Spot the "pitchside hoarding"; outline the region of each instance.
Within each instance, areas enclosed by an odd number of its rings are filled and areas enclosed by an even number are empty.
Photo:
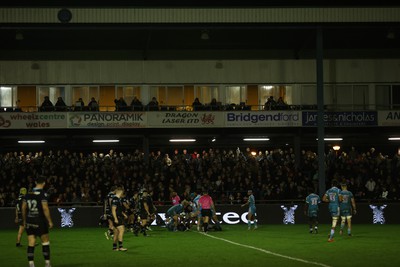
[[[400,126],[400,111],[379,111],[378,114],[378,118],[379,126]]]
[[[89,112],[85,113],[77,112],[78,113],[73,112],[68,114],[68,127],[71,128],[142,128],[146,127],[147,123],[147,113],[143,112]]]
[[[234,112],[224,112],[225,120],[225,127],[301,127],[301,111],[248,111],[246,112],[236,111]]]
[[[98,227],[100,217],[103,213],[103,207],[86,207],[76,206],[74,207],[50,207],[51,214],[55,227],[59,228],[70,227]],[[304,214],[304,206],[302,202],[298,204],[261,204],[257,205],[257,220],[260,225],[277,224],[308,224],[308,219]],[[398,216],[398,211],[400,207],[400,203],[375,204],[357,203],[357,214],[353,216],[353,220],[354,224],[400,224],[400,216]],[[247,209],[243,208],[239,205],[216,205],[217,216],[223,227],[224,225],[247,224]],[[0,208],[0,229],[8,229],[13,228],[17,229],[18,226],[14,223],[15,215],[15,208]],[[322,224],[331,224],[331,219],[327,204],[321,204],[319,214],[319,222]],[[161,218],[165,219],[165,214],[170,206],[159,206],[157,209]]]
[[[332,127],[349,127],[372,126],[378,126],[378,116],[376,111],[350,111],[348,112],[324,112],[324,120],[325,126]],[[302,114],[302,126],[317,126],[317,111],[303,111]]]
[[[170,112],[167,111],[163,112],[147,112],[148,120],[148,127],[156,128],[168,128],[183,127],[187,128],[210,127],[224,127],[223,112],[182,112],[176,111]]]
[[[67,113],[63,112],[55,113],[36,113],[14,112],[10,113],[4,112],[6,113],[0,113],[0,129],[44,129],[63,128],[67,128]]]

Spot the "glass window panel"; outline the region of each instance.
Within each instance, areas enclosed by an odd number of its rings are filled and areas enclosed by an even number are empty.
[[[352,109],[353,99],[353,90],[352,85],[337,85],[336,88],[336,99],[337,107],[335,107],[339,110],[350,110]]]
[[[317,105],[317,95],[316,86],[314,85],[304,85],[302,86],[301,87],[301,105]]]
[[[219,99],[219,95],[218,93],[219,91],[219,87],[217,86],[196,86],[195,94],[199,99],[202,104],[209,104],[213,98],[216,98],[218,103]]]
[[[12,87],[5,86],[1,86],[0,89],[0,105],[3,107],[12,107],[13,105],[13,100]]]
[[[368,86],[366,85],[357,85],[353,86],[353,109],[358,110],[366,110],[368,106],[369,98],[369,93]]]
[[[375,90],[375,94],[376,104],[377,109],[390,109],[390,94],[391,86],[389,85],[377,85]]]
[[[264,109],[264,105],[271,96],[272,96],[275,101],[276,101],[281,97],[286,104],[292,104],[291,101],[291,91],[290,94],[290,101],[288,101],[287,88],[291,88],[291,86],[279,85],[261,85],[259,87],[260,105],[260,109]]]
[[[135,96],[140,100],[141,100],[141,87],[139,86],[118,86],[117,89],[117,98],[123,97],[125,101],[129,106]]]
[[[184,105],[183,87],[167,87],[168,92],[167,105],[170,106],[178,106],[182,107],[183,103]]]
[[[329,108],[336,108],[335,90],[335,87],[331,85],[324,85],[324,105],[325,105]],[[317,92],[314,93],[317,94]]]
[[[38,92],[39,96],[38,103],[39,101],[38,106],[40,106],[41,105],[43,101],[45,96],[49,96],[49,98],[54,106],[58,99],[58,97],[62,97],[64,101],[66,101],[65,96],[65,87],[61,86],[40,86]],[[69,104],[67,103],[66,103],[67,105]]]
[[[192,86],[185,86],[184,89],[184,105],[187,106],[191,106],[195,98],[194,95],[194,87]]]
[[[392,108],[395,109],[400,109],[400,85],[393,85],[392,88]]]
[[[74,103],[80,99],[78,98],[82,98],[83,101],[86,106],[90,101],[91,99],[91,97],[94,97],[98,100],[99,92],[98,86],[75,86],[73,87],[72,88],[72,102]]]
[[[247,98],[246,86],[227,86],[226,89],[226,104],[240,104],[240,102],[246,102]]]

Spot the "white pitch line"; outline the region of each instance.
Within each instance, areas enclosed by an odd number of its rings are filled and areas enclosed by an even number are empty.
[[[308,264],[316,265],[326,267],[332,267],[330,266],[322,263],[310,261],[298,258],[292,257],[277,253],[269,251],[264,249],[238,243],[225,239],[213,236],[203,232],[199,232],[202,234],[208,237],[219,240],[235,245],[251,249],[255,250],[268,254],[275,256],[280,257],[291,260],[301,262]]]

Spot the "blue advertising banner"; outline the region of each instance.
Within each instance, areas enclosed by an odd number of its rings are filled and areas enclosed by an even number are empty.
[[[357,111],[349,112],[324,112],[324,118],[325,126],[336,127],[344,127],[373,126],[378,126],[378,116],[376,111]],[[303,111],[302,114],[302,126],[317,126],[317,111]]]

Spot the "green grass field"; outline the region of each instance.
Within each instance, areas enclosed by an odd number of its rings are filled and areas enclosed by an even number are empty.
[[[51,254],[53,267],[104,266],[120,267],[135,266],[282,266],[288,267],[293,266],[400,266],[399,250],[400,246],[400,225],[354,225],[353,237],[343,236],[336,236],[334,243],[327,243],[328,225],[321,225],[319,234],[309,234],[307,225],[260,225],[259,229],[254,231],[248,231],[245,225],[237,225],[233,226],[223,225],[223,232],[209,232],[213,238],[200,234],[196,231],[184,232],[169,232],[164,228],[154,227],[150,237],[136,237],[131,233],[125,233],[124,247],[128,248],[128,252],[120,252],[112,251],[112,242],[104,237],[105,228],[85,228],[57,229],[51,230]],[[23,248],[15,248],[16,231],[1,230],[0,247],[0,266],[6,267],[19,266],[27,266],[26,253],[26,235],[23,236]],[[35,258],[36,266],[44,266],[44,262],[41,252],[41,247],[37,246],[35,252]]]

